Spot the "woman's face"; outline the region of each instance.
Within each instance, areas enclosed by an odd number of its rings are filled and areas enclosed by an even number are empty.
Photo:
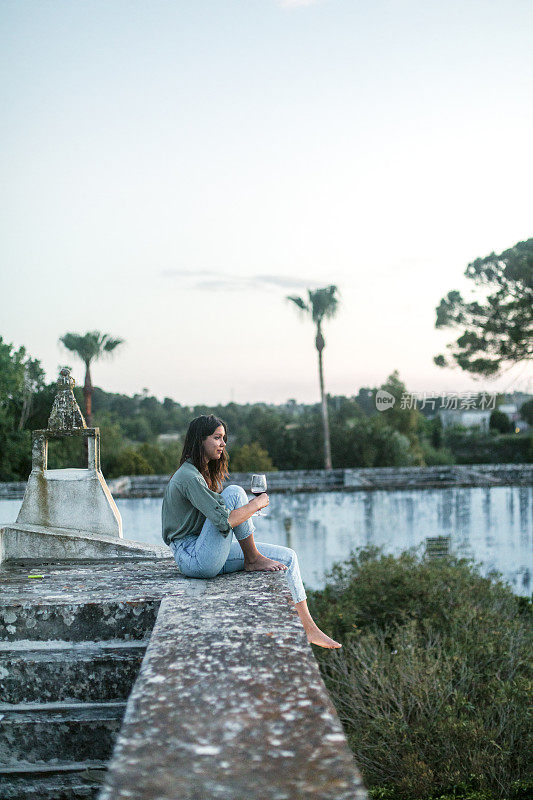
[[[214,432],[203,440],[203,446],[205,457],[209,460],[219,459],[224,451],[226,444],[224,440],[225,431],[223,426],[219,425]]]

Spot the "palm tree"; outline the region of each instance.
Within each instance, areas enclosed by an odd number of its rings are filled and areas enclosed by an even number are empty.
[[[310,315],[316,326],[315,344],[318,354],[319,375],[323,426],[324,442],[324,464],[326,470],[332,469],[331,450],[327,404],[324,386],[322,352],[325,346],[325,342],[322,331],[322,322],[326,319],[334,317],[337,310],[339,301],[337,296],[338,290],[337,286],[331,285],[327,287],[313,291],[308,289],[308,301],[296,296],[288,296],[287,299],[293,302],[302,311]]]
[[[117,338],[113,338],[108,334],[102,334],[98,331],[92,331],[83,335],[72,333],[68,333],[58,339],[67,349],[73,352],[84,362],[86,369],[84,389],[85,408],[86,422],[88,427],[92,427],[92,398],[93,388],[90,371],[90,365],[93,360],[97,360],[103,356],[112,352],[118,345],[122,344],[124,340]]]

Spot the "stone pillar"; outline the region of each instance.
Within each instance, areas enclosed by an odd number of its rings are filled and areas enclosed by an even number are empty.
[[[100,469],[100,433],[98,428],[88,428],[73,394],[74,381],[66,368],[61,370],[58,382],[58,388],[46,429],[32,431],[32,468],[22,506],[16,523],[26,523],[40,527],[122,537],[122,519]],[[47,451],[49,439],[63,438],[77,436],[87,440],[88,463],[85,469],[74,468],[54,470],[47,469]]]
[[[47,467],[48,444],[48,440],[44,434],[40,431],[32,431],[32,471],[37,470],[43,472]]]
[[[94,430],[95,434],[94,436],[89,436],[88,441],[88,469],[93,470],[100,471],[100,435],[98,429],[86,429],[89,430]]]

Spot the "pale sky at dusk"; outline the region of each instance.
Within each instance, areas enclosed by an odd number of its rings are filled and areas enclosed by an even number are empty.
[[[93,382],[105,389],[132,394],[145,388],[185,404],[319,399],[313,324],[302,321],[284,296],[336,282],[343,300],[336,319],[326,323],[325,378],[328,392],[348,395],[383,382],[395,368],[411,391],[526,389],[528,374],[516,367],[496,382],[477,382],[458,370],[440,370],[431,361],[458,333],[434,330],[435,306],[450,289],[469,290],[463,274],[468,262],[533,236],[533,162],[533,4],[528,0],[404,0],[239,0],[36,2],[0,1],[2,145],[0,167],[3,207],[0,224],[1,314],[0,336],[40,359],[51,381],[62,364],[72,364],[77,382],[83,382],[83,366],[57,344],[61,334],[96,329],[127,340],[114,359],[93,365]]]

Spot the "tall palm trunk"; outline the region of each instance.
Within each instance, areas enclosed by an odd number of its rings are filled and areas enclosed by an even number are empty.
[[[324,447],[324,468],[327,470],[332,470],[331,448],[328,416],[327,401],[324,389],[323,368],[323,363],[322,354],[325,344],[321,329],[320,322],[317,325],[317,333],[315,343],[318,352],[319,372],[319,377],[321,397],[322,419],[323,425]]]
[[[92,398],[93,388],[90,371],[90,362],[86,361],[86,367],[85,382],[83,390],[85,405],[85,409],[86,423],[88,427],[92,427]]]

